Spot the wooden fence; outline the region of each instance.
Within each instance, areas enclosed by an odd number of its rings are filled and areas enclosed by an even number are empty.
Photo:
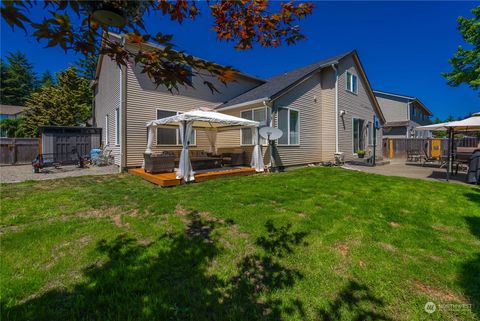
[[[393,159],[406,159],[408,151],[409,152],[415,151],[421,154],[427,155],[430,157],[435,157],[439,158],[448,154],[448,139],[444,138],[443,139],[429,138],[383,138],[383,153],[384,158]],[[476,138],[463,138],[454,140],[454,147],[477,147],[480,142],[480,139]]]
[[[39,140],[36,138],[0,138],[0,165],[30,164],[35,158],[39,153]]]

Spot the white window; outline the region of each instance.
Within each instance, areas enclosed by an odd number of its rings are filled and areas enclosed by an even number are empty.
[[[104,132],[105,137],[104,142],[105,146],[108,146],[109,144],[109,117],[108,113],[105,117],[105,121]]]
[[[360,150],[364,150],[365,146],[364,128],[364,124],[365,122],[363,119],[353,118],[353,153],[355,154]]]
[[[181,145],[180,133],[178,128],[157,128],[157,145],[170,145],[174,146]],[[173,111],[163,110],[157,109],[157,119],[161,119],[179,114],[179,112]],[[189,141],[189,145],[196,145],[196,132],[197,131],[193,130]]]
[[[357,85],[358,79],[357,81],[357,76],[349,72],[347,72],[346,75],[346,90],[349,91],[353,93],[357,93],[358,89],[358,83]]]
[[[373,145],[374,132],[375,130],[373,125],[372,122],[368,122],[368,145]]]
[[[263,106],[262,108],[259,108],[241,111],[240,117],[251,120],[257,121],[260,123],[260,127],[269,126],[268,121],[270,118],[271,109]],[[253,145],[253,130],[250,128],[241,129],[241,145]],[[266,139],[260,137],[259,143],[262,145],[268,144],[267,143]]]
[[[299,129],[300,125],[299,115],[299,111],[294,109],[286,108],[279,108],[278,113],[278,122],[277,127],[282,130],[283,134],[278,140],[278,145],[300,145],[300,133]]]
[[[119,109],[118,107],[115,111],[115,145],[119,145],[120,143],[120,116]]]

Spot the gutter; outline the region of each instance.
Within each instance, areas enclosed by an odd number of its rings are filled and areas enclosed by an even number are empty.
[[[264,103],[270,101],[269,97],[265,97],[258,99],[241,103],[225,107],[221,108],[215,108],[216,111],[220,111],[233,109],[242,107],[257,103]]]
[[[119,172],[122,172],[126,165],[126,96],[127,66],[120,66],[119,79],[119,96],[120,104],[119,108],[120,120],[120,139],[119,144],[120,142],[120,161]],[[125,35],[121,35],[121,43],[124,47],[126,40]]]
[[[336,134],[335,139],[335,153],[339,153],[339,134],[338,117],[339,113],[338,106],[338,77],[339,79],[338,70],[336,64],[332,64],[331,66],[335,71],[335,130]]]

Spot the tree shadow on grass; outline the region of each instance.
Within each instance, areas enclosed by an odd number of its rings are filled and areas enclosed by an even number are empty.
[[[326,321],[349,320],[355,321],[376,320],[393,320],[382,313],[375,311],[381,308],[386,304],[379,298],[372,294],[367,286],[359,283],[356,281],[350,280],[346,286],[338,293],[337,298],[333,301],[324,309],[320,309],[318,312],[318,319]]]
[[[213,260],[222,250],[218,237],[213,231],[223,222],[202,217],[196,211],[187,215],[185,230],[181,233],[162,235],[159,239],[149,244],[142,244],[138,240],[122,234],[112,241],[100,241],[96,249],[107,256],[107,260],[103,263],[94,264],[83,270],[85,280],[69,290],[63,289],[53,289],[47,290],[12,307],[2,301],[2,320],[212,320],[281,320],[283,316],[298,312],[293,308],[283,308],[289,304],[279,299],[271,299],[271,293],[280,289],[292,287],[297,279],[302,277],[301,273],[283,265],[279,259],[283,254],[292,252],[295,246],[301,243],[305,235],[291,232],[289,226],[277,228],[270,222],[267,223],[267,233],[258,239],[257,244],[264,250],[243,257],[239,262],[233,276],[222,278],[212,273],[209,269]]]
[[[480,252],[476,254],[476,258],[467,262],[463,264],[462,269],[462,273],[460,277],[460,282],[465,291],[465,294],[468,298],[472,306],[472,310],[475,315],[480,319]],[[475,217],[467,217],[465,218],[469,226],[471,233],[477,237],[480,241],[480,217]]]

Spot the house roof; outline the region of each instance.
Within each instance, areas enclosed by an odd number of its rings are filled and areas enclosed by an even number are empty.
[[[288,89],[295,84],[318,70],[336,63],[341,59],[352,53],[354,51],[350,51],[345,53],[328,58],[306,66],[301,67],[267,79],[265,83],[254,88],[216,107],[216,109],[221,109],[250,102],[273,99],[280,94]]]
[[[392,93],[390,92],[381,91],[377,90],[373,90],[373,91],[375,95],[380,94],[386,96],[396,97],[417,102],[421,107],[429,116],[433,116],[433,114],[417,97],[404,95]]]
[[[23,112],[24,110],[25,112],[26,107],[13,105],[5,105],[1,104],[0,107],[0,114],[9,115],[15,115]]]
[[[382,126],[385,127],[403,127],[408,126],[414,122],[408,121],[397,121],[387,122]]]

